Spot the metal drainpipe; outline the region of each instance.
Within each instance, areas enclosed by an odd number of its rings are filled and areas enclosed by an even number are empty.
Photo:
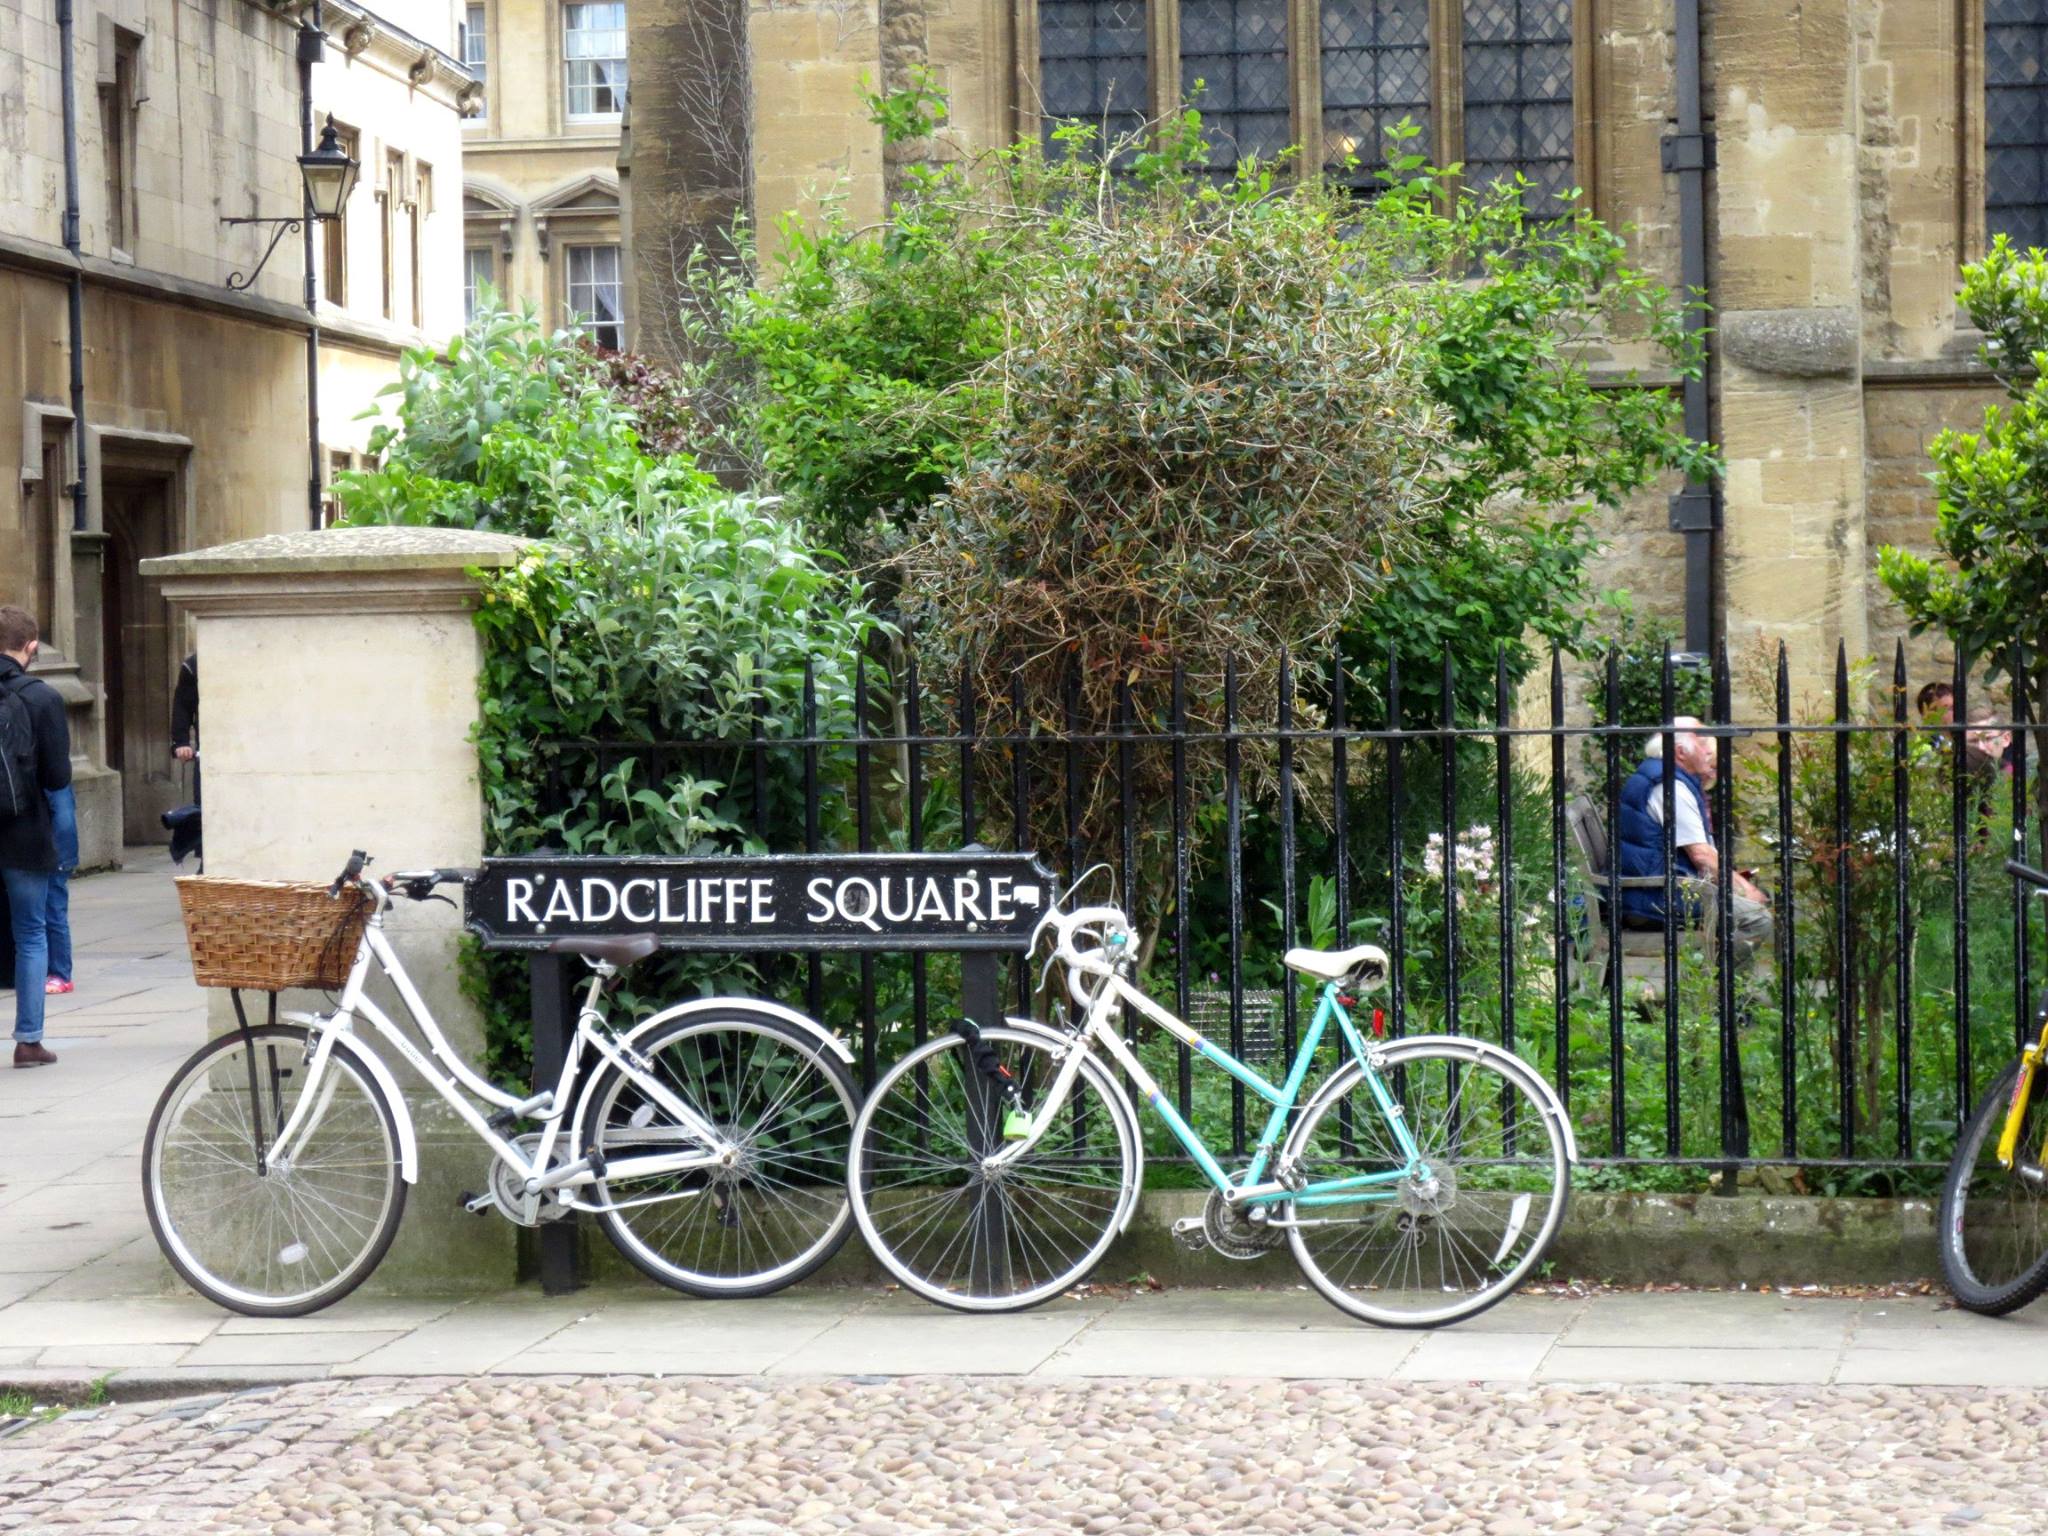
[[[87,482],[88,438],[85,404],[84,292],[81,247],[76,90],[74,0],[56,0],[61,52],[61,87],[64,146],[65,201],[62,224],[62,242],[74,260],[68,283],[69,385],[75,453],[75,478],[71,487],[74,531],[83,532],[90,526]]]
[[[319,407],[319,329],[317,321],[317,291],[315,229],[310,191],[302,190],[303,225],[304,300],[309,319],[306,364],[308,463],[308,525],[316,531],[321,525],[321,460]],[[302,17],[298,37],[302,154],[310,154],[314,147],[313,66],[324,58],[323,10],[320,0],[314,0],[309,19]]]
[[[1699,0],[1676,0],[1676,130],[1661,141],[1663,170],[1677,175],[1680,204],[1681,283],[1690,296],[1707,302],[1711,296],[1707,263],[1706,178],[1715,165],[1715,138],[1703,128],[1702,35]],[[1692,480],[1670,499],[1670,527],[1685,539],[1685,643],[1689,653],[1708,653],[1714,644],[1713,551],[1723,506],[1719,482]],[[1711,441],[1710,376],[1712,360],[1709,312],[1693,308],[1685,315],[1685,331],[1699,336],[1703,346],[1700,377],[1686,380],[1681,391],[1685,433],[1697,443]]]

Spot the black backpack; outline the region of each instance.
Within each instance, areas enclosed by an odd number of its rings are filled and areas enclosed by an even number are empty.
[[[28,702],[21,693],[31,680],[23,674],[0,684],[0,826],[35,814],[36,801],[42,796],[37,764],[35,725]]]

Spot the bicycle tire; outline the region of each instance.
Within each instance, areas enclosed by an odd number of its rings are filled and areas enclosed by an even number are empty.
[[[1961,1308],[1984,1315],[2001,1316],[2028,1305],[2048,1289],[2048,1192],[1997,1164],[1994,1151],[2016,1084],[2022,1061],[2016,1058],[1987,1089],[1966,1123],[1944,1184],[1939,1210],[1939,1249],[1944,1278]],[[1971,1235],[1989,1239],[1993,1228],[1985,1224],[1970,1227],[1973,1203],[1979,1211],[1993,1202],[1978,1199],[1973,1189],[1982,1159],[1987,1159],[1982,1168],[1985,1195],[2003,1189],[2015,1233],[2012,1246],[2017,1273],[1998,1280],[1978,1272],[1989,1263],[1990,1253],[1980,1242],[1976,1260],[1971,1257]],[[2040,1148],[2048,1112],[2048,1086],[2037,1069],[2020,1146]],[[2030,1218],[2031,1237],[2021,1230],[2022,1217]],[[2015,1194],[2027,1197],[2025,1206],[2010,1198]]]
[[[1381,1327],[1430,1329],[1474,1317],[1512,1295],[1552,1244],[1569,1203],[1571,1166],[1559,1107],[1547,1084],[1521,1063],[1467,1039],[1417,1036],[1382,1047],[1382,1075],[1392,1084],[1405,1080],[1408,1098],[1403,1114],[1437,1177],[1436,1192],[1425,1195],[1406,1183],[1388,1185],[1393,1194],[1357,1218],[1349,1255],[1362,1254],[1371,1228],[1384,1228],[1391,1252],[1369,1279],[1402,1279],[1415,1258],[1413,1290],[1382,1284],[1352,1284],[1358,1266],[1333,1274],[1339,1254],[1317,1255],[1307,1235],[1324,1227],[1296,1224],[1313,1220],[1343,1226],[1316,1213],[1332,1207],[1285,1202],[1280,1208],[1291,1250],[1306,1279],[1339,1309]],[[1335,1156],[1317,1134],[1366,1075],[1355,1060],[1334,1075],[1300,1116],[1285,1142],[1282,1165],[1313,1181],[1349,1171],[1345,1158],[1375,1165],[1403,1161],[1391,1141],[1360,1159],[1358,1113],[1337,1128]],[[1526,1101],[1530,1113],[1487,1120],[1488,1096],[1467,1099],[1462,1073],[1492,1077]],[[1441,1063],[1453,1144],[1435,1141],[1421,1101],[1436,1092],[1430,1064]],[[1498,1197],[1508,1226],[1499,1240],[1487,1235],[1471,1242],[1471,1229],[1451,1220],[1462,1205],[1469,1221]],[[1467,1272],[1485,1283],[1437,1307],[1421,1298],[1452,1294]],[[1420,1248],[1430,1237],[1436,1239],[1434,1286]],[[1533,1160],[1518,1149],[1540,1132],[1545,1156]],[[1525,1214],[1543,1192],[1549,1196],[1531,1232]],[[1419,1299],[1412,1309],[1370,1298],[1413,1294]],[[1485,1244],[1497,1241],[1499,1250],[1489,1258]],[[1395,1266],[1395,1251],[1414,1250]],[[1368,1094],[1372,1114],[1384,1118]]]
[[[270,1119],[272,1134],[290,1112],[282,1093],[291,1072],[273,1050],[263,1070],[272,1088],[271,1106],[263,1110],[259,1087],[243,1088],[250,1061],[230,1065],[219,1058],[268,1044],[283,1047],[295,1064],[307,1061],[310,1032],[297,1025],[265,1024],[221,1035],[192,1054],[167,1083],[152,1114],[145,1137],[141,1169],[145,1208],[158,1245],[181,1279],[216,1305],[252,1317],[291,1317],[309,1314],[338,1302],[368,1278],[388,1251],[402,1222],[406,1193],[395,1114],[376,1078],[342,1048],[331,1051],[325,1071],[329,1103],[306,1146],[333,1129],[335,1096],[345,1089],[374,1111],[378,1135],[360,1148],[329,1138],[323,1159],[303,1158],[283,1177],[257,1172],[246,1118],[238,1128],[215,1114],[225,1139],[179,1144],[192,1087],[210,1071],[221,1070],[220,1096],[206,1107],[239,1116],[246,1094],[258,1097],[250,1118]],[[332,1273],[318,1284],[295,1292],[260,1291],[218,1273],[222,1253],[234,1239],[236,1227],[225,1207],[259,1201],[270,1219],[260,1240],[262,1273],[284,1275],[320,1255]],[[238,1169],[242,1149],[248,1150],[248,1188],[216,1188],[201,1206],[208,1219],[203,1232],[184,1194],[173,1195],[167,1183],[187,1181],[185,1149],[207,1164],[214,1179],[225,1182]],[[308,1166],[341,1172],[335,1153],[348,1153],[346,1174],[333,1190],[311,1196],[325,1211],[301,1200],[287,1214],[279,1210]],[[376,1210],[355,1236],[336,1232],[347,1202],[374,1200]],[[167,1181],[167,1169],[175,1163],[180,1173]]]
[[[967,1041],[950,1032],[916,1047],[880,1078],[857,1118],[847,1176],[855,1214],[873,1255],[906,1289],[943,1307],[977,1313],[1024,1311],[1047,1302],[1081,1281],[1101,1262],[1136,1197],[1141,1151],[1135,1119],[1114,1079],[1094,1056],[1086,1056],[1058,1123],[1029,1154],[1046,1173],[1034,1187],[1021,1160],[1006,1177],[1016,1194],[982,1177],[973,1141],[1001,1135],[986,1124],[990,1101],[967,1098],[987,1081],[973,1066]],[[981,1028],[979,1036],[1026,1089],[1045,1087],[1051,1080],[1054,1056],[1075,1046],[1065,1034],[1014,1025]],[[1045,1211],[1062,1231],[1032,1237],[1019,1218]],[[1055,1187],[1051,1174],[1063,1162],[1067,1182]],[[1057,1148],[1086,1149],[1061,1159]],[[1072,1253],[1054,1253],[1064,1237]],[[940,1105],[941,1094],[959,1101]]]
[[[733,1109],[737,1100],[707,1104],[719,1094],[704,1073],[702,1049],[698,1050],[696,1088],[679,1079],[693,1064],[677,1054],[693,1040],[705,1044],[707,1036],[747,1036],[784,1047],[816,1074],[824,1094],[787,1102],[800,1110],[816,1106],[833,1124],[810,1124],[803,1132],[818,1143],[778,1154],[778,1177],[760,1157],[728,1174],[667,1176],[677,1187],[673,1201],[600,1213],[597,1219],[618,1251],[643,1274],[684,1294],[709,1298],[743,1298],[769,1295],[812,1275],[836,1254],[851,1234],[853,1221],[845,1185],[845,1163],[858,1096],[851,1074],[837,1056],[804,1031],[768,1013],[737,1002],[727,1009],[688,1016],[635,1039],[635,1050],[658,1065],[668,1061],[670,1084],[713,1123],[720,1123],[719,1108]],[[628,1123],[643,1099],[621,1119],[615,1114],[632,1087],[632,1079],[608,1061],[591,1083],[582,1134],[582,1152],[603,1151],[608,1159],[624,1156],[637,1128]],[[798,1209],[824,1214],[822,1197],[813,1198],[797,1180],[820,1179],[833,1200],[829,1216],[797,1252],[761,1269],[744,1262],[765,1252],[776,1219]],[[666,1231],[690,1243],[689,1217],[714,1212],[695,1230],[695,1267],[670,1258],[638,1224],[665,1207],[672,1207]],[[634,1188],[600,1179],[590,1189],[599,1203],[637,1198]],[[711,1071],[721,1077],[737,1066],[739,1039]],[[738,1261],[727,1271],[702,1267],[722,1254]],[[773,1132],[762,1115],[750,1128],[756,1138]],[[774,1194],[769,1186],[779,1183],[790,1189],[787,1196]]]

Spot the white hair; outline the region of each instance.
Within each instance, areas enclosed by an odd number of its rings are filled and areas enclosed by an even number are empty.
[[[1681,744],[1691,742],[1696,731],[1705,724],[1699,718],[1688,716],[1675,716],[1670,723],[1673,729],[1674,750],[1678,749]],[[1661,732],[1649,736],[1647,742],[1647,757],[1651,759],[1661,759],[1663,738]]]

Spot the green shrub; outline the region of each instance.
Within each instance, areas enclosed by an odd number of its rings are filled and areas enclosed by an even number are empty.
[[[475,620],[484,645],[477,743],[487,852],[703,853],[785,842],[803,825],[796,768],[784,754],[766,754],[760,782],[746,740],[797,734],[807,675],[822,714],[843,721],[850,710],[855,663],[877,629],[859,586],[769,503],[723,491],[684,456],[651,457],[639,447],[637,404],[675,405],[676,392],[639,370],[597,365],[574,337],[542,335],[532,316],[488,312],[444,354],[409,352],[397,387],[398,417],[376,434],[385,466],[348,479],[343,499],[349,520],[489,527],[539,540],[515,567],[485,576]],[[484,1005],[487,1041],[499,1070],[521,1071],[528,1040],[523,966],[500,957],[472,956],[468,990]],[[667,957],[635,973],[637,987],[672,1001],[742,963]],[[708,743],[690,762],[656,761],[648,744],[685,736]],[[734,805],[760,806],[766,819],[741,826]],[[550,750],[559,741],[613,744],[605,750]]]

